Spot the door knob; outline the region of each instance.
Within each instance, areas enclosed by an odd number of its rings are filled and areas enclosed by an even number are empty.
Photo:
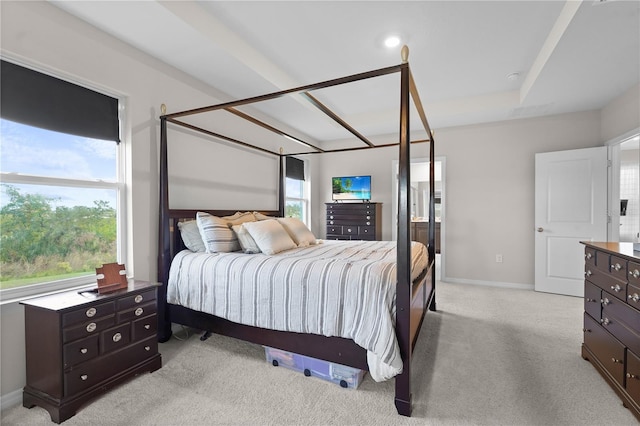
[[[537,232],[543,232],[544,229],[542,227],[538,227],[537,230]]]

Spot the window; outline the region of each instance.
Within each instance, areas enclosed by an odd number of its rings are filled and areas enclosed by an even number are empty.
[[[95,282],[95,268],[105,263],[118,262],[123,258],[121,223],[124,217],[124,185],[119,165],[121,160],[117,100],[62,80],[2,61],[2,82],[0,123],[0,298],[6,300]],[[65,99],[74,104],[71,108],[59,99]],[[59,97],[53,101],[47,95]],[[37,90],[29,89],[40,84]]]
[[[291,157],[286,157],[286,163],[285,216],[290,217],[295,217],[301,220],[309,226],[309,194],[307,182],[305,181],[304,166],[304,161]]]

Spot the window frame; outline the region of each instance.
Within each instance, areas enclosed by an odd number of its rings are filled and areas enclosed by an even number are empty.
[[[113,141],[116,146],[116,181],[110,181],[95,179],[73,179],[6,172],[0,172],[0,183],[15,184],[25,184],[47,186],[60,186],[93,189],[107,189],[116,191],[116,224],[117,228],[116,255],[117,263],[123,263],[123,259],[128,259],[127,244],[127,176],[125,164],[127,164],[126,151],[125,125],[126,99],[119,95],[115,94],[73,77],[47,71],[10,59],[15,63],[68,82],[112,97],[118,100],[118,119],[120,123],[120,142]],[[60,280],[31,284],[23,286],[0,290],[0,305],[68,290],[96,286],[96,280],[95,275],[89,274],[84,276]]]
[[[301,180],[285,177],[285,181],[289,179],[298,181],[302,182],[302,198],[298,197],[293,197],[288,195],[285,189],[285,207],[288,201],[302,202],[303,205],[302,220],[309,228],[311,222],[310,203],[311,196],[310,189],[310,180],[308,170],[308,162],[304,160],[300,160],[303,161],[306,179],[305,180]],[[285,185],[286,190],[287,185]]]

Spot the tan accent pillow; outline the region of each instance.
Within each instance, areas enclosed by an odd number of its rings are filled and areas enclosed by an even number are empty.
[[[253,214],[256,219],[257,220],[259,221],[273,219],[273,217],[265,215],[259,212],[255,212],[254,210]]]
[[[277,218],[277,220],[285,229],[298,247],[303,247],[316,244],[316,239],[314,235],[307,227],[302,221],[297,218],[289,217],[285,218]]]
[[[255,241],[261,252],[270,255],[298,247],[284,228],[277,220],[271,219],[254,222],[248,222],[243,224],[244,227]]]

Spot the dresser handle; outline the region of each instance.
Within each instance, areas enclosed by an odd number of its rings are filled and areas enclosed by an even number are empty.
[[[334,219],[334,216],[331,216],[328,218],[333,219]]]
[[[150,324],[145,324],[144,327],[147,331],[148,330],[150,329]]]
[[[617,284],[614,286],[609,287],[612,288],[610,289],[616,292],[620,292],[622,288],[621,287],[621,286]]]
[[[601,299],[601,303],[606,306],[607,305],[609,305],[611,303],[609,299],[605,297],[604,299]]]
[[[92,322],[86,326],[86,330],[87,332],[91,332],[95,331],[97,327],[96,323]]]
[[[589,329],[583,328],[583,332],[589,332],[590,334],[591,330],[592,329]]]
[[[612,357],[612,362],[616,363],[623,364],[623,361],[621,360],[615,359],[617,358]]]
[[[636,269],[632,272],[633,271],[629,271],[629,275],[636,279],[640,277],[640,270]]]
[[[134,312],[135,316],[139,316],[143,314],[144,311],[143,308],[137,308]]]
[[[623,268],[622,267],[619,263],[614,264],[616,265],[611,265],[611,269],[616,269],[614,270],[619,271]]]
[[[634,295],[628,295],[628,299],[636,303],[640,300],[640,295],[639,295],[636,293],[632,294]]]
[[[141,295],[136,295],[134,299],[135,304],[136,303],[138,303],[142,302],[143,298],[143,296]]]
[[[332,225],[335,223],[332,221],[330,221],[330,224]]]
[[[606,317],[600,321],[603,323],[601,324],[608,325],[612,322]]]
[[[91,317],[95,316],[97,312],[96,308],[92,307],[86,311],[86,315],[87,317]]]
[[[590,253],[586,253],[585,256],[586,259],[591,259],[592,257],[592,253],[588,252]]]
[[[587,270],[585,274],[587,276],[591,276],[592,274],[591,270]]]
[[[84,374],[80,376],[80,377],[82,381],[86,381],[88,379],[88,375]]]
[[[148,351],[150,351],[150,346],[145,346],[145,350]]]
[[[119,333],[114,334],[112,338],[113,342],[117,342],[121,340],[122,338],[122,337],[121,333],[117,332]]]
[[[366,219],[369,220],[372,218],[369,216],[367,216]]]
[[[596,302],[596,299],[586,298],[585,301],[588,302]]]
[[[626,377],[629,378],[638,379],[638,376],[635,375],[630,373],[626,373]]]
[[[88,350],[87,348],[81,348],[80,351],[80,353],[85,354],[89,351]]]

